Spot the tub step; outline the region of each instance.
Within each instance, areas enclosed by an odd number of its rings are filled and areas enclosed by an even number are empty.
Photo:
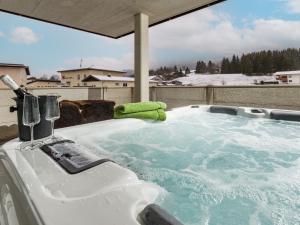
[[[184,225],[179,221],[175,218],[175,217],[171,215],[166,211],[159,206],[155,204],[150,204],[141,212],[139,216],[141,220],[143,225]]]

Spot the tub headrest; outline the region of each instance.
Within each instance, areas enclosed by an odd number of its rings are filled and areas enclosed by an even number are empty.
[[[270,117],[272,119],[278,120],[295,121],[299,121],[300,123],[300,112],[285,111],[279,110],[273,110],[272,112],[271,110]]]
[[[209,110],[212,113],[220,113],[232,115],[237,115],[238,113],[238,109],[237,107],[227,106],[211,106]]]

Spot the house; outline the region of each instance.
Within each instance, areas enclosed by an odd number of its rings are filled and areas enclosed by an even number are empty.
[[[93,75],[108,76],[124,77],[126,74],[126,72],[122,71],[115,70],[103,69],[91,67],[88,67],[84,68],[79,68],[75,69],[63,70],[57,71],[61,74],[62,82],[71,87],[83,86],[87,86],[81,81],[86,78],[90,75],[93,74]]]
[[[54,88],[62,86],[62,84],[60,80],[56,80],[42,79],[36,79],[38,78],[34,79],[33,78],[29,81],[28,81],[26,86],[29,88]]]
[[[22,64],[14,64],[4,63],[0,63],[0,75],[2,75],[6,74],[10,75],[15,82],[19,85],[26,85],[27,81],[27,76],[31,74],[30,73],[29,67]],[[0,88],[7,88],[1,81],[0,83]]]
[[[153,76],[149,76],[151,82],[152,81],[156,81],[158,85],[161,85],[163,82],[164,81],[163,76],[159,75],[155,75]]]
[[[134,87],[134,84],[135,78],[131,77],[114,76],[108,75],[89,75],[84,79],[82,80],[83,86],[96,87]],[[151,81],[149,78],[149,85],[152,86],[156,86],[158,82],[156,81]]]
[[[181,86],[184,84],[182,82],[177,80],[174,80],[170,82],[172,84],[177,86]]]
[[[278,83],[285,84],[299,84],[300,86],[300,70],[296,71],[282,71],[274,73],[273,75],[276,76],[276,80],[280,82]]]

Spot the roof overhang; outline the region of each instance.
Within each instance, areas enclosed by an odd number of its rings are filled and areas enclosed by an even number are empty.
[[[38,82],[42,82],[49,83],[47,82],[56,83],[61,83],[61,81],[59,80],[46,80],[40,79],[37,79],[27,82],[27,84],[30,84]]]
[[[89,67],[85,67],[85,68],[69,69],[56,71],[60,73],[65,72],[69,72],[84,71],[89,70],[94,71],[98,71],[113,72],[121,73],[126,74],[126,72],[124,71],[116,70],[104,69]]]
[[[22,64],[18,64],[4,63],[0,63],[0,67],[4,67],[17,68],[24,68],[26,72],[26,75],[30,75],[30,72],[29,67]],[[0,4],[1,2],[1,0],[0,0]]]
[[[86,1],[80,0],[0,0],[0,11],[14,14],[42,21],[64,26],[113,38],[119,38],[134,32],[134,16],[139,13],[143,13],[149,15],[149,25],[153,26],[158,24],[215,4],[225,1],[226,0],[90,0]]]

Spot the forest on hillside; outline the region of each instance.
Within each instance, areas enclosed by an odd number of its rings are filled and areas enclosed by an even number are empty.
[[[223,58],[221,65],[221,73],[225,74],[232,73],[242,73],[248,75],[261,75],[272,74],[278,71],[287,71],[300,70],[300,49],[287,49],[285,50],[263,51],[255,52],[247,54],[243,54],[240,58],[236,55],[233,55],[231,59],[227,58]]]
[[[197,61],[195,71],[198,74],[227,74],[242,73],[250,76],[253,75],[270,75],[278,71],[285,71],[300,70],[300,49],[290,48],[285,50],[261,51],[244,54],[240,56],[235,54],[230,58],[224,57],[221,62],[214,62],[210,59],[207,63],[204,61]],[[189,67],[185,66],[179,67],[179,70],[176,65],[172,67],[163,66],[155,70],[150,70],[150,75],[161,75],[167,80],[174,79],[180,77],[185,76],[190,73]]]

